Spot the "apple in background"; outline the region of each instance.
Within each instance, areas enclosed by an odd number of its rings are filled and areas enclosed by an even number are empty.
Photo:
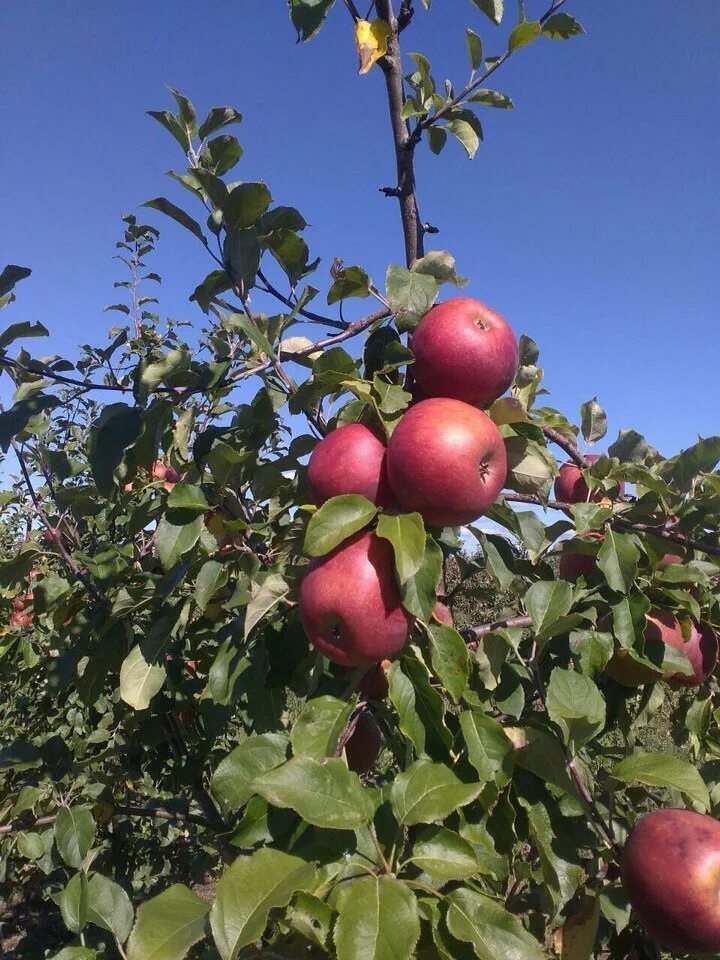
[[[673,546],[673,552],[667,552],[661,556],[657,563],[658,569],[663,569],[674,564],[681,564],[684,562],[686,553],[685,548],[680,545]]]
[[[559,563],[558,574],[561,579],[574,580],[582,576],[589,576],[598,573],[597,557],[593,554],[587,554],[566,550],[561,555]],[[602,542],[603,536],[600,532],[590,531],[579,535],[580,539],[594,540]]]
[[[175,468],[160,461],[155,461],[152,466],[151,471],[151,479],[163,481],[163,485],[166,490],[170,491],[174,488],[175,484],[181,481],[182,476]]]
[[[616,498],[624,494],[624,483],[617,483],[613,491],[608,494],[599,489],[594,490],[591,497],[589,488],[583,477],[581,469],[572,460],[561,465],[559,473],[554,482],[554,489],[555,499],[564,503],[600,502],[604,497],[609,496]],[[591,465],[600,458],[600,454],[588,454],[584,457]]]
[[[328,659],[343,666],[371,665],[395,656],[407,642],[411,617],[402,607],[395,576],[392,547],[388,541],[368,531],[357,533],[326,555],[312,561],[304,574],[300,588],[299,611],[301,622],[310,641]]]
[[[452,627],[454,626],[453,619],[450,609],[445,604],[440,601],[437,601],[431,613],[431,619],[440,624]]]
[[[400,419],[389,441],[387,457],[388,476],[395,499],[404,511],[418,511],[428,523],[440,526],[459,526],[476,520],[494,502],[504,485],[507,473],[507,462],[504,442],[494,422],[479,409],[457,400],[445,398],[430,398],[409,408]]]
[[[364,774],[373,766],[379,754],[382,744],[382,736],[378,725],[374,718],[367,712],[363,712],[360,716],[353,732],[345,745],[345,754],[349,769],[359,774]]]
[[[674,952],[683,953],[689,952],[716,953],[720,950],[720,824],[712,817],[684,809],[660,809],[647,814],[637,821],[630,832],[621,859],[622,882],[632,906],[652,937]]]
[[[412,369],[414,379],[425,396],[453,398],[471,404],[487,406],[508,389],[517,371],[519,360],[518,344],[513,332],[503,317],[479,301],[468,297],[457,297],[438,304],[423,316],[413,334],[411,346],[415,359]]]
[[[33,617],[32,614],[25,613],[17,610],[11,614],[9,622],[11,626],[26,627],[31,625]]]
[[[655,608],[646,613],[645,641],[658,641],[682,650],[687,656],[693,668],[693,675],[666,672],[662,674],[629,659],[627,652],[621,648],[616,651],[606,668],[607,674],[623,685],[633,687],[660,679],[664,679],[673,685],[694,686],[701,684],[712,672],[718,660],[718,637],[707,623],[701,622],[699,628],[691,621],[685,636],[682,625],[670,610]]]
[[[368,669],[362,677],[357,687],[357,691],[369,700],[382,700],[388,695],[389,687],[386,671],[390,665],[390,661],[386,659],[379,663],[375,664]],[[341,667],[341,674],[346,675],[351,672],[351,668]]]
[[[389,506],[392,499],[387,482],[385,460],[386,446],[370,428],[360,423],[348,423],[330,432],[314,448],[308,464],[308,482],[312,498],[318,506],[334,496],[349,494],[358,494],[379,505]]]

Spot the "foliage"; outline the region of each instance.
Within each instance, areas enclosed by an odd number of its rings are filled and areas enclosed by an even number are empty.
[[[662,667],[689,674],[683,651],[653,648],[642,632],[649,608],[667,608],[682,621],[719,625],[720,437],[708,438],[665,458],[633,431],[623,431],[604,456],[590,464],[576,446],[604,439],[607,419],[596,397],[582,404],[579,427],[546,404],[537,344],[521,338],[521,362],[511,393],[488,410],[505,438],[510,468],[506,490],[487,515],[503,533],[470,528],[480,550],[469,555],[457,530],[426,528],[419,514],[397,514],[350,495],[313,507],[305,480],[307,457],[327,427],[360,420],[389,436],[410,400],[412,354],[402,339],[446,286],[462,285],[449,252],[423,249],[425,227],[413,225],[403,185],[385,191],[400,200],[408,256],[377,285],[361,266],[333,264],[326,292],[327,305],[372,299],[376,308],[353,321],[315,311],[320,292],[307,281],[319,268],[304,236],[308,222],[295,207],[276,205],[266,183],[232,180],[243,149],[230,129],[242,121],[234,107],[213,107],[201,122],[191,101],[172,89],[176,109],[150,112],[180,146],[187,168],[169,175],[191,195],[194,213],[161,196],[144,205],[190,233],[211,268],[188,295],[204,319],[197,326],[161,319],[154,295],[161,278],[148,267],[159,229],[126,215],[117,255],[127,272],[116,285],[122,299],[107,308],[122,317],[103,347],[84,345],[75,361],[32,350],[45,327],[13,319],[0,336],[0,367],[15,385],[12,406],[0,414],[0,442],[7,457],[2,495],[0,589],[6,624],[1,631],[0,851],[3,889],[54,900],[68,933],[57,960],[119,956],[134,960],[264,956],[382,960],[509,957],[533,960],[556,948],[569,957],[653,955],[618,885],[617,850],[639,810],[669,802],[715,813],[720,797],[717,680],[682,689],[668,700],[681,752],[639,750],[639,736],[665,698]],[[311,648],[298,621],[297,588],[306,564],[369,525],[390,543],[404,604],[414,619],[411,642],[388,670],[389,699],[370,700],[358,690],[363,670],[343,674]],[[459,93],[435,81],[428,58],[414,52],[397,119],[408,121],[407,164],[424,138],[436,154],[453,135],[471,157],[482,141],[481,107],[511,108],[511,98],[484,85],[497,66],[533,40],[575,37],[583,28],[555,2],[543,16],[511,25],[500,55],[488,57],[478,32],[467,30],[471,77]],[[359,29],[362,72],[386,70],[414,9],[408,0],[388,24],[389,3],[375,3],[378,20]],[[365,712],[379,720],[385,745],[378,763],[362,778],[348,768],[343,746]],[[545,514],[559,451],[580,466],[597,499]],[[561,552],[588,552],[587,532],[603,531],[597,574],[570,581],[557,576]],[[292,22],[303,40],[317,33],[334,0],[288,0]],[[650,673],[646,683],[624,687],[605,672],[616,652]],[[0,276],[0,307],[14,309],[15,290],[30,270],[9,265]],[[460,629],[435,623],[431,615],[438,594],[458,608]],[[503,22],[502,0],[473,0],[490,22]],[[469,595],[471,609],[488,608],[487,624],[464,621]],[[619,480],[635,487],[633,496],[612,497]],[[313,324],[333,332],[310,340]]]

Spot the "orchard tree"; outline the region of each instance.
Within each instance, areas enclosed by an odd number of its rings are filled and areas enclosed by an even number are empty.
[[[313,38],[327,15],[343,17],[355,37],[365,83],[386,82],[397,178],[382,190],[399,209],[404,249],[382,279],[335,259],[327,278],[305,239],[306,219],[295,207],[275,205],[266,183],[232,179],[243,150],[232,131],[242,118],[233,107],[213,107],[200,122],[192,102],[173,88],[174,109],[150,112],[181,149],[183,168],[170,174],[187,202],[158,197],[144,204],[193,236],[203,265],[191,297],[198,326],[160,320],[152,255],[160,233],[135,215],[123,217],[115,311],[121,319],[104,346],[84,345],[74,361],[30,349],[47,330],[16,319],[0,333],[0,366],[15,388],[0,418],[6,489],[2,492],[0,850],[4,895],[40,896],[63,917],[67,937],[45,953],[61,960],[267,957],[352,960],[534,960],[555,954],[567,960],[720,951],[720,868],[718,692],[720,437],[705,438],[673,457],[660,455],[635,430],[624,430],[603,454],[586,452],[606,433],[606,416],[595,397],[581,405],[578,424],[547,404],[538,346],[476,297],[445,250],[429,249],[414,170],[416,152],[450,150],[454,141],[472,157],[482,140],[482,112],[513,107],[488,81],[529,42],[546,45],[584,32],[559,0],[538,17],[529,0],[500,42],[489,28],[503,20],[503,0],[474,0],[474,27],[466,30],[469,80],[440,81],[425,54],[400,52],[416,16],[445,17],[428,2],[375,0],[366,19],[351,0],[289,0],[290,18],[300,40]],[[495,619],[455,628],[453,602],[471,581]],[[648,751],[642,732],[664,704],[678,749]],[[0,276],[0,304],[13,317],[16,287],[31,271],[11,265]]]

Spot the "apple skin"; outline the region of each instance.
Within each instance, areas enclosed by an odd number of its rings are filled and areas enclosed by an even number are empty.
[[[382,744],[382,736],[378,725],[374,718],[367,712],[363,712],[360,716],[353,732],[345,745],[345,754],[349,769],[358,774],[364,774],[373,766],[379,754]]]
[[[621,866],[623,886],[634,909],[652,937],[674,952],[702,952],[715,953],[720,950],[720,912],[717,905],[720,892],[720,823],[709,816],[683,809],[660,809],[647,814],[637,821],[630,832],[622,854]]]
[[[300,619],[310,642],[331,661],[345,667],[375,664],[384,659],[392,659],[407,642],[411,618],[402,606],[395,576],[392,548],[389,542],[370,532],[360,532],[351,537],[325,556],[313,560],[309,565],[301,583],[299,602]]]
[[[606,667],[606,673],[624,686],[634,687],[662,679],[674,686],[698,686],[712,673],[718,659],[718,637],[707,623],[701,622],[699,627],[691,623],[688,639],[684,636],[681,624],[669,610],[654,608],[647,612],[644,633],[645,640],[658,641],[682,650],[688,656],[694,672],[690,675],[668,672],[662,675],[630,660],[622,649],[617,650]]]
[[[423,316],[413,334],[411,348],[416,360],[412,367],[413,377],[426,397],[447,397],[486,407],[507,390],[512,382],[518,367],[519,355],[516,337],[504,318],[481,302],[470,297],[458,297],[443,302],[435,306]]]
[[[590,576],[598,573],[597,557],[593,555],[566,551],[561,554],[559,563],[558,574],[560,578],[570,581],[575,580],[582,576]],[[580,539],[603,541],[602,533],[590,531],[579,535]]]
[[[19,611],[15,611],[11,614],[9,622],[11,626],[16,626],[24,628],[31,625],[33,618],[32,614],[24,613]]]
[[[392,498],[387,480],[385,458],[386,446],[371,429],[360,423],[348,423],[330,432],[318,443],[311,455],[308,465],[308,483],[313,500],[319,506],[331,497],[348,494],[360,494],[377,505],[389,506]]]
[[[431,613],[431,619],[442,625],[453,627],[454,625],[452,614],[449,608],[443,603],[441,601],[437,601]]]
[[[457,400],[446,398],[430,398],[409,408],[401,418],[389,440],[387,458],[388,476],[396,501],[404,511],[418,511],[428,523],[439,526],[459,526],[476,520],[494,502],[504,485],[507,473],[507,459],[503,440],[494,422],[479,409]]]
[[[601,489],[594,490],[591,497],[589,488],[582,475],[581,469],[573,461],[566,461],[560,468],[554,483],[554,489],[555,499],[563,503],[601,502],[607,495]],[[624,494],[624,483],[618,483],[609,495],[614,499]],[[591,464],[599,460],[600,454],[586,454],[585,459]]]

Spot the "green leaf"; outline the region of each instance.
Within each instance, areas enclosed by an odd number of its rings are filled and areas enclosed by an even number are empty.
[[[262,182],[250,182],[240,184],[233,188],[230,192],[224,206],[225,218],[228,228],[242,229],[253,226],[268,209],[273,198],[267,186]]]
[[[32,271],[28,268],[15,265],[9,265],[4,268],[0,274],[0,298],[4,297],[11,292],[14,287],[17,283],[30,276]]]
[[[631,429],[619,430],[618,438],[609,447],[607,452],[610,457],[617,458],[622,462],[633,462],[640,463],[646,460],[652,453],[652,449],[643,436]]]
[[[70,807],[64,806],[59,809],[54,827],[55,844],[60,855],[66,864],[76,870],[80,869],[86,856],[91,849],[95,834],[95,823],[91,811],[86,807]]]
[[[24,858],[37,861],[41,859],[45,853],[45,844],[43,838],[40,834],[36,833],[21,832],[17,834],[17,850],[19,855]]]
[[[288,742],[287,736],[282,733],[263,733],[249,736],[221,761],[214,773],[211,782],[212,793],[227,811],[236,812],[255,794],[254,783],[257,778],[285,762]]]
[[[413,329],[433,304],[438,292],[438,284],[433,276],[412,271],[396,265],[390,265],[387,270],[386,279],[387,297],[390,308],[396,319],[396,324],[401,331]]]
[[[486,88],[477,88],[469,98],[470,102],[501,109],[514,109],[514,104],[511,98],[505,94],[495,90]]]
[[[383,514],[379,517],[376,532],[379,537],[389,540],[393,548],[397,576],[400,584],[404,584],[421,569],[425,556],[426,536],[423,519],[419,513],[407,514]]]
[[[448,251],[438,250],[429,250],[411,266],[413,272],[425,274],[434,277],[439,284],[449,283],[457,287],[462,287],[467,283],[467,279],[459,275],[455,267],[455,259]]]
[[[483,785],[478,783],[465,784],[444,764],[435,763],[427,759],[419,759],[404,771],[397,775],[392,784],[390,795],[392,807],[399,824],[405,826],[421,823],[429,823],[444,819],[457,809],[469,803],[479,795]]]
[[[316,826],[333,829],[355,829],[372,820],[376,805],[374,794],[363,787],[358,776],[347,768],[346,764],[339,758],[321,761],[308,756],[299,756],[257,779],[254,785],[254,790],[274,806],[291,808],[304,820]]]
[[[155,538],[155,549],[165,571],[170,571],[184,555],[194,548],[198,541],[204,525],[203,515],[199,514],[193,521],[179,525],[172,524],[165,515],[158,522]]]
[[[93,874],[89,882],[89,899],[88,920],[113,934],[119,943],[124,943],[129,936],[133,925],[134,913],[132,904],[125,890],[115,882],[99,874]]]
[[[253,286],[260,263],[261,252],[258,234],[254,227],[242,229],[231,229],[227,232],[223,246],[223,259],[235,284],[248,289]]]
[[[371,280],[365,270],[358,266],[348,266],[338,271],[327,295],[327,303],[331,305],[339,301],[352,297],[366,298],[370,293]]]
[[[400,587],[403,606],[413,615],[424,621],[428,621],[436,602],[436,591],[442,568],[442,552],[439,546],[431,537],[426,535],[425,551],[421,565],[418,571],[404,583]]]
[[[593,681],[588,677],[576,672],[557,667],[553,669],[546,693],[546,706],[549,716],[562,729],[569,744],[581,746],[601,732],[605,724],[606,709],[602,695]]]
[[[472,0],[476,7],[484,13],[496,24],[500,24],[503,14],[503,0]]]
[[[216,897],[210,916],[213,938],[223,960],[235,960],[242,948],[260,939],[266,927],[270,910],[286,905],[296,891],[312,886],[315,875],[315,866],[299,858],[274,849],[264,848],[249,856],[241,856],[226,870],[217,885]]]
[[[303,755],[313,757],[320,760],[331,755],[340,734],[346,725],[352,710],[351,704],[332,696],[326,695],[307,701],[292,728],[291,740],[294,756]]]
[[[287,276],[291,286],[295,286],[301,278],[314,269],[319,261],[309,264],[309,251],[306,242],[294,231],[284,228],[273,231],[265,240],[267,247]]]
[[[444,723],[445,704],[440,693],[430,684],[426,668],[420,661],[407,657],[403,661],[404,671],[399,662],[393,662],[387,672],[390,699],[397,712],[400,730],[413,744],[417,753],[443,759],[447,757],[451,741],[450,733]]]
[[[232,124],[241,122],[242,116],[235,108],[226,106],[211,108],[202,124],[200,126],[198,132],[199,137],[204,140],[213,133],[225,126]]]
[[[270,574],[259,585],[253,582],[251,590],[251,598],[246,609],[244,629],[244,637],[246,640],[255,625],[286,596],[290,589],[283,577],[278,574]]]
[[[86,947],[80,946],[71,946],[63,948],[60,952],[53,955],[51,960],[96,960],[97,956],[96,951]]]
[[[200,610],[204,611],[210,601],[223,586],[227,583],[229,574],[226,566],[219,562],[210,560],[203,565],[198,573],[195,585],[195,600]]]
[[[472,845],[458,834],[444,827],[431,826],[420,831],[412,849],[411,860],[433,881],[443,883],[453,880],[469,879],[479,872],[479,864]]]
[[[640,553],[632,535],[627,533],[618,533],[608,526],[597,557],[599,566],[612,590],[622,593],[627,593],[634,582],[637,575],[638,564]]]
[[[319,29],[328,11],[332,6],[335,0],[288,0],[288,4],[292,23],[303,41],[310,39]]]
[[[562,580],[539,581],[531,585],[526,592],[523,601],[527,613],[531,619],[533,628],[536,634],[540,634],[549,630],[556,621],[568,614],[572,605],[572,588],[570,584]]]
[[[508,42],[508,48],[511,53],[524,46],[530,43],[540,35],[541,29],[541,24],[539,20],[533,20],[520,22],[511,32]]]
[[[182,884],[175,884],[159,895],[138,906],[136,922],[127,945],[126,951],[128,960],[183,960],[190,948],[205,936],[205,920],[211,906]]]
[[[201,153],[201,159],[209,165],[217,178],[221,177],[236,165],[243,153],[241,145],[233,135],[223,134],[210,140],[205,144]],[[208,179],[206,175],[202,179],[207,191]]]
[[[89,461],[94,481],[99,491],[105,496],[109,496],[114,488],[114,471],[121,463],[126,449],[139,438],[142,428],[142,410],[137,407],[131,407],[122,403],[115,403],[104,407],[99,416],[92,424],[89,454]]]
[[[146,661],[140,645],[136,645],[125,658],[120,669],[120,695],[123,701],[127,703],[135,710],[143,710],[147,709],[152,699],[160,690],[165,682],[166,674],[164,667],[157,664],[151,664]]]
[[[699,440],[692,446],[684,450],[671,462],[670,477],[680,491],[684,493],[689,491],[695,478],[699,473],[713,471],[717,466],[720,459],[720,435]]]
[[[326,902],[313,895],[300,890],[293,899],[285,915],[286,922],[307,940],[327,950],[327,948],[335,916],[334,912]]]
[[[599,404],[595,396],[581,405],[580,409],[581,417],[581,427],[582,435],[587,443],[593,443],[603,438],[607,432],[607,417],[604,410]]]
[[[207,247],[207,242],[198,223],[189,215],[183,210],[165,198],[159,197],[145,202],[142,206],[158,210],[171,218],[181,225],[199,239]]]
[[[470,762],[476,770],[481,782],[497,781],[502,785],[509,780],[513,765],[513,746],[500,723],[489,715],[476,711],[464,711],[460,716],[460,723]]]
[[[411,960],[421,931],[416,898],[408,886],[402,880],[385,875],[357,879],[348,884],[341,894],[339,913],[334,934],[338,960]]]
[[[612,634],[604,632],[597,632],[593,630],[581,630],[570,633],[570,643],[573,653],[579,657],[581,672],[587,676],[592,676],[602,672],[614,653],[614,643]]]
[[[20,433],[26,429],[33,418],[56,407],[59,401],[54,397],[46,394],[38,393],[17,402],[8,410],[0,412],[0,447],[3,452],[7,453],[12,440]]]
[[[203,515],[211,509],[200,487],[184,482],[177,482],[169,494],[167,504],[168,510],[181,511],[189,515],[187,519],[198,514]]]
[[[568,14],[563,12],[559,12],[547,19],[544,24],[542,30],[543,35],[551,39],[567,39],[585,33],[583,26],[575,18]]]
[[[4,350],[11,344],[18,339],[32,337],[45,337],[49,335],[48,330],[40,323],[34,323],[27,321],[12,324],[5,329],[0,335],[0,351]],[[0,295],[2,292],[2,284],[0,284]]]
[[[483,65],[483,48],[481,38],[471,28],[466,28],[466,44],[471,65],[473,72]]]
[[[366,498],[355,494],[350,494],[330,498],[313,515],[309,521],[304,540],[304,552],[311,557],[321,556],[332,550],[346,539],[369,524],[377,512],[377,507]]]
[[[537,494],[544,498],[549,493],[550,487],[557,473],[557,462],[547,449],[536,442],[520,436],[514,436],[505,440],[508,468],[506,487],[517,492]]]
[[[186,154],[191,146],[190,138],[187,130],[177,117],[169,111],[148,111],[147,114],[161,124],[176,140],[180,145]]]
[[[472,944],[478,960],[545,960],[545,956],[537,940],[525,930],[519,918],[510,913],[495,901],[477,892],[461,888],[450,893],[447,898],[449,905],[446,921],[448,929],[454,938]]]
[[[444,688],[456,703],[460,701],[467,689],[470,671],[470,659],[466,643],[456,629],[446,625],[433,623],[429,625],[429,629],[431,640],[431,662],[432,670],[441,682]]]
[[[471,110],[461,110],[455,109],[446,123],[446,128],[457,138],[465,150],[469,158],[473,158],[483,137],[480,121]]]
[[[432,153],[436,155],[440,154],[447,141],[447,132],[445,128],[434,125],[425,129],[426,136]]]
[[[555,914],[552,919],[556,918],[558,913],[574,895],[584,876],[580,858],[570,830],[566,831],[562,820],[557,814],[557,806],[555,801],[533,802],[522,796],[518,799],[527,812],[529,831],[529,839],[537,851],[545,884],[554,906]],[[567,957],[564,949],[562,956]]]
[[[57,898],[57,902],[60,909],[63,921],[68,929],[74,933],[80,933],[86,925],[88,917],[88,888],[87,877],[84,870],[73,875],[67,885]]]
[[[669,788],[677,790],[698,806],[706,811],[710,809],[710,800],[708,789],[695,766],[677,757],[661,753],[638,753],[627,757],[618,763],[612,770],[612,778],[623,783],[642,783],[648,786]]]
[[[187,129],[190,138],[194,137],[197,132],[197,122],[196,112],[191,102],[184,95],[168,84],[168,88],[173,96],[177,104],[179,113],[179,117],[181,121]]]
[[[531,727],[505,728],[506,734],[514,745],[513,758],[517,766],[529,771],[546,783],[551,784],[574,797],[578,796],[577,789],[567,772],[565,752],[557,738],[540,729]]]

